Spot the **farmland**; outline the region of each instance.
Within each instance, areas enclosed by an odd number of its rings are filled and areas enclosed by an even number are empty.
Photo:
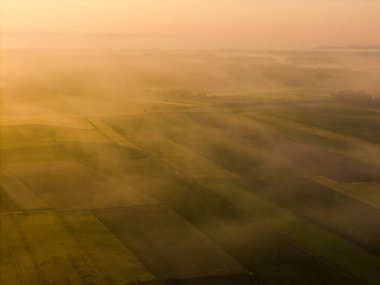
[[[368,82],[368,72],[355,67],[358,61],[369,66],[368,54],[308,51],[252,51],[256,56],[216,51],[185,52],[143,51],[98,51],[87,54],[82,51],[24,51],[6,50],[3,67],[10,72],[2,75],[6,83],[3,89],[0,146],[1,155],[0,176],[0,284],[144,284],[148,285],[175,284],[205,285],[262,284],[334,284],[377,285],[380,279],[380,116],[379,109],[337,102],[332,95],[344,87],[354,88]],[[355,69],[325,68],[318,64],[332,58]],[[318,67],[307,68],[301,63],[310,57]],[[379,53],[373,53],[371,59],[379,62]],[[31,77],[33,70],[44,76]],[[374,83],[369,91],[378,94]],[[29,68],[16,75],[24,65]],[[375,70],[371,78],[380,76]]]

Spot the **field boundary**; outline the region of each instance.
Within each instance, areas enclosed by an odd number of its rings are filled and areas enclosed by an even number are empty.
[[[118,145],[132,149],[139,151],[141,151],[141,149],[133,143],[125,138],[124,136],[99,119],[97,118],[87,118],[88,121],[101,133],[108,138],[113,142]]]
[[[249,111],[243,115],[254,118],[268,122],[277,125],[294,129],[300,131],[313,134],[322,137],[330,139],[344,143],[359,148],[369,150],[374,150],[379,151],[380,149],[378,145],[370,142],[349,136],[343,135],[338,133],[325,130],[300,123],[288,120],[282,119],[272,116],[253,111]]]
[[[354,193],[356,189],[361,192],[368,192],[376,194],[375,188],[380,189],[380,181],[360,182],[341,182],[333,180],[323,176],[313,176],[308,179],[319,184],[341,193],[348,196],[352,198],[360,201],[372,207],[376,208],[380,210],[380,191],[377,191],[378,195],[377,197],[367,197],[363,195],[357,195]],[[375,198],[379,197],[378,199]]]
[[[11,174],[3,170],[0,170],[0,177],[2,188],[14,202],[17,205],[23,210],[42,209],[48,209],[49,207],[48,203],[39,198],[34,192],[15,177]]]
[[[325,262],[335,268],[369,284],[377,285],[380,275],[378,269],[380,265],[380,258],[376,255],[337,235],[304,219],[299,217],[287,209],[282,208],[271,202],[264,199],[232,181],[221,181],[217,184],[211,180],[200,180],[196,182],[206,189],[219,195],[225,200],[239,205],[239,208],[250,216],[259,219],[268,224],[282,234],[288,237],[317,258]],[[366,263],[360,262],[366,259]]]

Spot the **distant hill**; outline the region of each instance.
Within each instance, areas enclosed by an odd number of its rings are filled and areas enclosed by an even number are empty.
[[[354,45],[338,46],[334,46],[327,45],[323,46],[317,47],[317,49],[380,49],[380,45]]]

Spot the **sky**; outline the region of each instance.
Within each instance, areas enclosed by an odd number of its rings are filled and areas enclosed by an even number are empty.
[[[368,45],[380,45],[380,0],[1,0],[1,47],[15,47],[98,48],[311,48],[324,45],[335,45],[342,46],[351,44]]]

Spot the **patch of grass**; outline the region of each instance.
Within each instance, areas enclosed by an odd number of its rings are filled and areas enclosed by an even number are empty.
[[[128,284],[138,282],[153,280],[157,278],[133,255],[131,251],[126,248],[116,236],[106,227],[89,211],[77,211],[73,212],[60,212],[60,218],[66,227],[79,243],[81,247],[91,258],[97,265],[104,276],[108,284]]]
[[[16,211],[20,209],[19,207],[14,201],[0,185],[0,212],[5,212]]]
[[[131,206],[150,204],[156,204],[157,202],[133,189],[106,175],[98,172],[77,162],[69,161],[59,162],[24,164],[11,165],[7,167],[7,172],[18,178],[34,195],[34,196],[44,200],[48,206],[55,209],[68,210]],[[21,196],[26,190],[20,193]]]
[[[378,210],[364,203],[329,188],[314,182],[306,177],[278,177],[270,179],[246,179],[242,185],[251,191],[292,211],[298,215],[322,226],[330,231],[340,235],[349,240],[376,254],[380,254],[380,246],[378,238],[380,234],[380,214]]]
[[[2,225],[2,230],[3,234],[7,235],[8,245],[16,264],[22,284],[26,283],[39,284],[63,284],[67,283],[76,284],[104,284],[105,280],[89,257],[85,254],[79,246],[66,230],[53,212],[44,212],[1,214],[0,218]]]
[[[380,258],[368,251],[326,230],[297,216],[291,212],[263,199],[250,191],[248,191],[234,183],[226,181],[218,181],[209,180],[197,182],[203,187],[217,194],[227,201],[263,223],[269,225],[292,239],[300,246],[333,267],[350,274],[359,280],[366,282],[366,284],[376,284],[380,278]]]
[[[315,177],[311,178],[313,181],[330,188],[344,194],[359,200],[373,207],[380,209],[380,181],[348,183],[344,183],[332,180],[325,177],[319,177]]]
[[[279,118],[289,120],[329,131],[375,143],[380,143],[380,113],[368,110],[359,109],[348,107],[329,105],[316,105],[284,107],[273,109],[260,110],[261,113],[273,116]]]
[[[203,234],[175,212],[164,206],[147,206],[143,207],[138,207],[96,210],[95,213],[120,239],[125,244],[146,264],[149,269],[161,278],[170,279],[181,279],[221,275],[231,275],[247,272],[244,268],[222,249],[214,243]]]

